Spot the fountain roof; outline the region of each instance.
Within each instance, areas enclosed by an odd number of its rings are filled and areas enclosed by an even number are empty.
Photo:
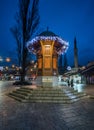
[[[57,52],[60,54],[66,52],[68,48],[69,44],[69,43],[65,41],[61,38],[52,32],[47,30],[48,31],[45,31],[41,33],[37,36],[27,43],[27,47],[30,53],[31,52],[36,53],[39,47],[40,48],[41,47],[40,40],[47,41],[45,40],[49,40],[54,41],[54,45],[57,49]]]
[[[51,31],[47,31],[49,30],[45,31],[39,34],[39,36],[58,36],[56,34]]]

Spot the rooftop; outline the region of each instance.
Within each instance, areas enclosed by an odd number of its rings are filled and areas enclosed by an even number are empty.
[[[46,30],[48,31],[43,31],[43,32],[38,35],[40,36],[58,36],[56,34],[51,31]]]

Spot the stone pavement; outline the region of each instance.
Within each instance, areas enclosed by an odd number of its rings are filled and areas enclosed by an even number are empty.
[[[78,90],[78,92],[82,92],[86,93],[89,97],[93,97],[94,99],[94,85],[90,85],[80,84],[76,84],[74,87],[75,90]]]
[[[11,98],[6,95],[7,93],[15,88],[16,87],[12,86],[12,82],[4,82],[0,81],[0,130],[94,130],[94,99],[86,98],[72,104],[59,104],[41,103],[21,103]]]

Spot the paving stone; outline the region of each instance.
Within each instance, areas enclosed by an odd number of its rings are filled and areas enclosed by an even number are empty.
[[[60,104],[42,103],[21,103],[7,96],[6,95],[7,92],[11,91],[11,89],[13,90],[12,82],[6,82],[6,83],[0,86],[1,89],[0,94],[2,93],[2,96],[0,96],[0,130],[94,130],[94,100],[90,99],[84,99],[76,102],[72,104]]]

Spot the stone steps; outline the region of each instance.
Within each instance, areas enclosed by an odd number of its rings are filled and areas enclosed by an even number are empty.
[[[48,87],[42,88],[41,86],[40,88],[34,89],[26,88],[22,88],[15,90],[17,91],[12,91],[14,92],[7,94],[11,97],[21,102],[39,102],[54,103],[71,103],[77,101],[84,96],[86,95],[83,93],[79,93],[76,91],[72,89],[62,89],[58,88],[60,89]]]

